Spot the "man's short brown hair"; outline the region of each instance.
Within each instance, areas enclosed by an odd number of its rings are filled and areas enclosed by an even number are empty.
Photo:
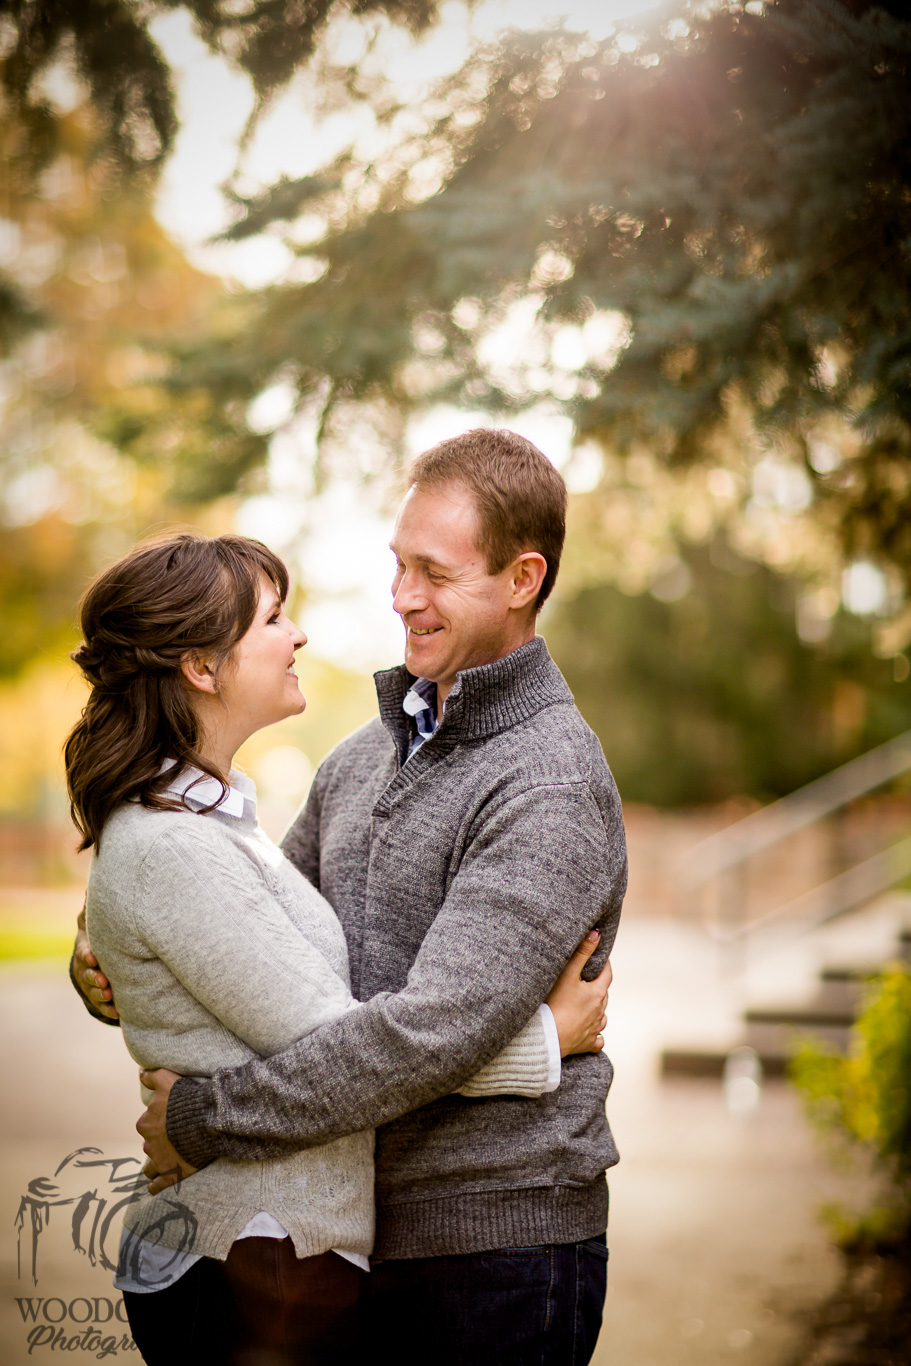
[[[408,471],[408,485],[426,489],[460,485],[473,495],[479,512],[479,547],[486,556],[488,572],[497,575],[522,551],[536,551],[546,559],[547,568],[534,608],[539,611],[552,589],[558,570],[565,536],[566,488],[562,477],[541,451],[528,440],[507,429],[475,428],[459,436],[441,442],[416,457]]]

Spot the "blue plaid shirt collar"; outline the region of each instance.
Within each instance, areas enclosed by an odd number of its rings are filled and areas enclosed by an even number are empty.
[[[417,678],[404,698],[402,705],[403,709],[414,721],[416,732],[411,741],[408,758],[412,756],[423,743],[433,735],[438,724],[436,711],[437,699],[437,689],[435,683],[423,678]]]

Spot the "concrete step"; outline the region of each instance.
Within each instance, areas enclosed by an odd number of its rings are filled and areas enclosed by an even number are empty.
[[[742,1014],[744,1029],[740,1036],[731,1040],[730,1048],[676,1048],[664,1050],[660,1056],[661,1076],[722,1077],[729,1052],[737,1046],[748,1046],[758,1055],[765,1078],[779,1078],[786,1075],[788,1064],[800,1039],[809,1036],[842,1052],[848,1050],[850,1033],[860,1007],[865,973],[853,969],[834,968],[822,971],[818,992],[808,1000],[795,1005],[781,1004],[748,1007]]]
[[[748,1007],[742,1016],[746,1024],[779,1024],[802,1029],[813,1028],[850,1028],[857,1016],[861,994],[861,983],[848,979],[823,976],[813,997],[804,1002],[792,1004],[759,1005]]]
[[[750,1022],[739,1036],[732,1037],[727,1047],[679,1047],[662,1050],[659,1059],[661,1077],[722,1077],[726,1059],[735,1048],[746,1046],[755,1052],[761,1063],[764,1077],[768,1079],[786,1077],[789,1064],[799,1044],[807,1038],[843,1053],[848,1051],[851,1038],[850,1028],[841,1025],[823,1024],[803,1025],[790,1019],[786,1022],[766,1023]]]
[[[845,1053],[850,1045],[851,1031],[863,1003],[865,984],[881,970],[881,962],[867,962],[857,966],[849,962],[825,965],[819,971],[818,990],[809,998],[796,1003],[777,1003],[750,1005],[742,1014],[743,1029],[737,1036],[732,1035],[729,1046],[680,1045],[662,1050],[659,1059],[661,1077],[722,1078],[729,1053],[738,1047],[747,1046],[756,1052],[766,1078],[784,1077],[796,1047],[803,1038],[811,1038]],[[891,956],[887,953],[885,940],[875,951],[893,959],[911,960],[911,925],[900,928],[893,926],[891,932],[895,949]],[[834,952],[838,956],[853,949],[841,943]]]
[[[669,1049],[663,1050],[660,1056],[660,1075],[664,1078],[676,1077],[699,1078],[722,1078],[729,1053],[746,1041],[740,1040],[732,1043],[731,1049],[726,1051]],[[780,1079],[786,1075],[787,1059],[777,1054],[758,1054],[765,1079]]]
[[[874,967],[864,968],[859,968],[843,966],[828,966],[821,969],[820,978],[822,982],[846,982],[862,984],[875,975],[878,969]]]

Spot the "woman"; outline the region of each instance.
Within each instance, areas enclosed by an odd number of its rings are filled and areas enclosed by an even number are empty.
[[[236,750],[256,730],[304,710],[293,657],[307,639],[284,614],[288,571],[266,547],[244,538],[179,535],[137,549],[94,581],[82,605],[83,644],[74,656],[92,686],[88,703],[65,748],[72,813],[85,847],[95,849],[87,896],[88,932],[98,962],[113,984],[127,1046],[139,1065],[201,1076],[275,1052],[351,1008],[345,940],[332,908],[283,857],[256,824],[254,787],[231,767]],[[372,1133],[363,1132],[267,1163],[213,1163],[174,1193],[139,1197],[128,1209],[118,1277],[135,1340],[146,1361],[225,1360],[267,1350],[275,1361],[346,1362],[356,1351],[355,1307],[372,1240]],[[462,1089],[467,1094],[538,1094],[546,1088],[547,1050],[540,1012],[504,1052]],[[574,1001],[565,973],[551,999],[564,1053],[598,1049],[588,997]]]

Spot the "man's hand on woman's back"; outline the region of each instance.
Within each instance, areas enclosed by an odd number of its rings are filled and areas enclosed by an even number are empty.
[[[91,949],[86,929],[86,913],[84,905],[77,922],[78,926],[71,968],[72,976],[77,987],[91,1005],[93,1010],[110,1020],[119,1020],[119,1013],[114,1003],[112,990],[106,977],[99,967],[95,956]]]

